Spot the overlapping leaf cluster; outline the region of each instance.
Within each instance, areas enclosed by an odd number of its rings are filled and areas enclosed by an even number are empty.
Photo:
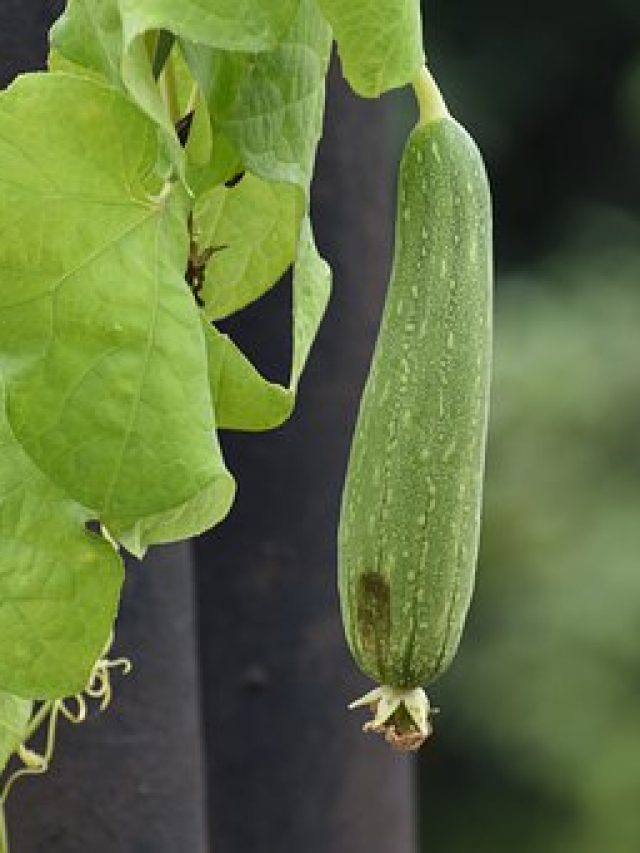
[[[23,738],[34,699],[63,697],[82,690],[113,629],[123,573],[118,544],[141,556],[149,545],[190,537],[218,523],[231,508],[236,484],[222,459],[217,429],[263,430],[280,425],[293,409],[297,386],[328,300],[330,274],[315,246],[309,216],[309,190],[322,123],[326,74],[334,27],[349,81],[360,93],[373,95],[409,80],[423,59],[416,43],[417,1],[257,0],[72,0],[52,30],[49,72],[19,77],[0,97],[0,644],[0,769]],[[293,340],[290,381],[286,387],[267,381],[215,323],[253,302],[274,285],[292,266]],[[202,267],[197,294],[186,278],[190,263]],[[98,521],[107,537],[94,532]]]

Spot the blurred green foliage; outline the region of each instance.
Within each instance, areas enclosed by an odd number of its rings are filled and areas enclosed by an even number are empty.
[[[435,721],[436,733],[421,755],[422,836],[424,853],[637,853],[640,849],[640,2],[615,0],[606,5],[544,0],[532,7],[496,0],[480,5],[464,0],[428,4],[425,15],[429,54],[453,110],[476,135],[486,154],[494,190],[498,271],[495,370],[482,544],[476,594],[458,659],[430,693],[443,712]]]
[[[498,304],[495,382],[482,547],[477,591],[460,654],[450,673],[433,688],[433,698],[443,708],[432,747],[426,747],[423,758],[425,850],[590,853],[631,853],[640,849],[640,527],[640,253],[616,249],[593,256],[573,254],[556,257],[502,289]]]

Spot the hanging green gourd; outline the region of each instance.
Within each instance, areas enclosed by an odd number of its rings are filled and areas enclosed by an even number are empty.
[[[430,733],[430,706],[423,687],[444,672],[456,653],[472,592],[478,547],[491,359],[492,248],[490,193],[482,158],[471,136],[450,115],[430,74],[424,69],[414,82],[421,118],[407,140],[399,172],[394,263],[378,339],[359,410],[343,494],[338,544],[339,588],[344,626],[350,649],[361,670],[380,685],[349,707],[371,706],[375,716],[364,729],[381,732],[397,748],[416,749]]]

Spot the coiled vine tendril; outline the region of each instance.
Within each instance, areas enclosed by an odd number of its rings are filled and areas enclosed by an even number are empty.
[[[8,846],[4,814],[5,805],[11,790],[21,777],[44,774],[49,768],[55,749],[57,726],[60,715],[75,726],[81,724],[87,720],[90,701],[96,702],[98,712],[103,713],[109,706],[113,696],[113,689],[111,683],[111,674],[113,670],[120,670],[123,675],[128,675],[132,669],[131,661],[125,657],[112,658],[107,657],[113,641],[113,635],[93,669],[86,686],[82,692],[70,697],[42,702],[34,713],[29,723],[24,740],[16,749],[15,754],[21,765],[8,776],[0,794],[0,853],[8,853]],[[44,748],[40,751],[30,748],[27,744],[43,729],[45,733]]]

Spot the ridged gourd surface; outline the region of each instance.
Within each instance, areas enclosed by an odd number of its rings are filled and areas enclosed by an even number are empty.
[[[342,503],[338,545],[339,585],[343,620],[350,649],[362,671],[381,683],[402,689],[427,684],[445,669],[456,652],[472,592],[478,545],[491,355],[492,258],[490,193],[482,158],[472,138],[449,116],[415,128],[406,144],[400,168],[394,262],[380,330],[355,429]]]

